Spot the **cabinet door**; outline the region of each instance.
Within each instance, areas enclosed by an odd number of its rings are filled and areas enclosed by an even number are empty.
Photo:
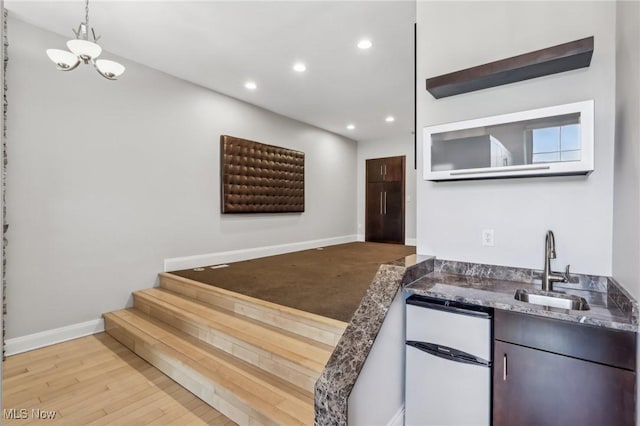
[[[493,401],[493,425],[497,426],[518,424],[525,425],[574,425],[589,426],[614,425],[619,426],[635,424],[635,373],[630,371],[503,342],[495,340],[494,345]]]
[[[403,181],[405,166],[404,168],[405,156],[400,156],[398,157],[392,157],[384,159],[383,170],[383,175],[384,181],[389,182],[399,182]]]
[[[392,243],[404,244],[404,200],[401,182],[390,182],[384,184],[383,189],[383,236],[382,241]]]
[[[384,240],[384,196],[383,183],[368,183],[366,190],[366,215],[365,240],[367,241],[380,242]]]
[[[371,159],[366,161],[366,178],[367,182],[380,182],[384,181],[384,175],[385,159]]]

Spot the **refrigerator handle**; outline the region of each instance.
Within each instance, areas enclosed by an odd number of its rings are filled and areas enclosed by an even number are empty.
[[[434,356],[452,361],[457,362],[489,367],[491,366],[491,362],[459,350],[432,343],[415,341],[407,341],[406,344],[419,350]]]
[[[422,296],[416,296],[414,295],[406,299],[406,304],[424,308],[432,309],[447,312],[470,316],[485,318],[489,319],[493,317],[493,309],[481,306],[469,306],[469,305],[453,301],[435,299]]]

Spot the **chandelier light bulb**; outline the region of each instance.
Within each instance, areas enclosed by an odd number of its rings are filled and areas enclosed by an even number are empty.
[[[106,78],[111,80],[115,79],[122,74],[125,70],[124,66],[114,61],[101,59],[96,61],[95,64],[97,71]]]
[[[102,48],[97,44],[87,40],[77,39],[67,41],[67,46],[71,52],[81,58],[86,63],[91,60],[96,58],[102,53]]]
[[[46,53],[50,60],[57,65],[58,69],[67,71],[73,69],[78,66],[79,62],[80,62],[77,56],[70,52],[64,50],[56,49],[47,49]]]

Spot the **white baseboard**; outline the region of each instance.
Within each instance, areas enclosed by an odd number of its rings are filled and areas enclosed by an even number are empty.
[[[403,404],[392,418],[387,424],[387,426],[403,426],[404,424],[404,419],[405,409],[404,404]]]
[[[104,331],[104,319],[98,319],[45,331],[6,340],[5,345],[6,356],[9,356],[74,339],[97,333]]]
[[[357,235],[347,235],[338,237],[278,245],[214,253],[184,257],[164,259],[164,272],[221,264],[246,260],[275,255],[321,247],[357,241]]]

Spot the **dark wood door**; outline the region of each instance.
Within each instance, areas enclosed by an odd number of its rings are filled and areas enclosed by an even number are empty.
[[[405,230],[405,212],[404,208],[405,200],[405,156],[366,160],[366,186],[365,241],[404,244]]]
[[[494,345],[493,397],[493,426],[518,425],[573,425],[590,426],[615,425],[619,426],[635,424],[635,373],[630,371],[495,340]]]
[[[367,184],[366,191],[366,237],[366,241],[382,241],[384,238],[384,183],[380,182],[372,182]]]
[[[405,164],[405,156],[399,156],[397,157],[390,157],[366,160],[366,166],[367,182],[404,182]]]
[[[366,161],[366,174],[367,182],[384,182],[384,172],[385,162],[383,157],[379,159],[372,159]]]
[[[404,166],[405,159],[404,155],[399,157],[391,157],[382,159],[383,161],[382,167],[383,175],[383,180],[386,182],[399,182],[404,181],[405,165]]]
[[[383,221],[384,235],[381,241],[404,244],[404,191],[401,182],[388,182],[383,185]]]

